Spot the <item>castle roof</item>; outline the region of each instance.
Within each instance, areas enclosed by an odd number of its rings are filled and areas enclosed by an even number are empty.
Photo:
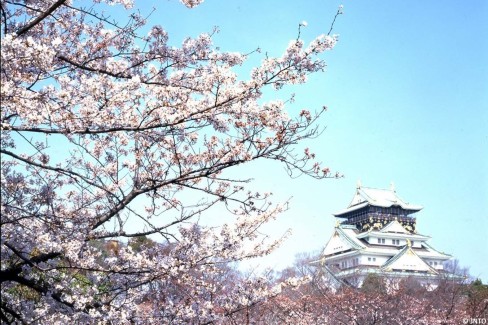
[[[393,187],[389,190],[364,187],[358,184],[355,195],[347,208],[332,215],[339,217],[350,212],[358,210],[367,206],[371,206],[387,208],[397,206],[405,210],[409,210],[413,212],[420,211],[423,207],[419,205],[415,205],[404,201],[397,195],[396,191]]]
[[[425,242],[431,237],[423,235],[408,233],[401,233],[376,231],[366,232],[360,232],[352,225],[341,225],[336,226],[336,227],[333,235],[325,246],[322,255],[328,259],[334,259],[347,253],[352,254],[358,253],[364,255],[370,254],[375,255],[392,256],[398,256],[406,246],[399,246],[380,244],[370,244],[364,238],[370,236],[376,237],[397,238],[401,238],[420,242],[420,246],[414,247],[409,247],[410,250],[415,252],[415,254],[421,258],[432,258],[444,260],[451,258],[451,256],[447,254],[439,252]]]

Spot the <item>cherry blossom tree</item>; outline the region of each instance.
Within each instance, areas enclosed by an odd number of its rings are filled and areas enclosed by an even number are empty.
[[[225,173],[227,169],[256,160],[271,160],[283,165],[291,175],[304,174],[317,178],[337,177],[318,163],[310,149],[298,154],[296,144],[320,133],[316,122],[322,113],[303,110],[296,113],[289,112],[293,97],[264,101],[263,91],[275,91],[278,99],[283,86],[305,83],[309,74],[322,71],[326,65],[320,55],[334,47],[337,38],[330,33],[321,35],[306,46],[299,36],[291,41],[281,57],[267,57],[246,76],[237,76],[235,69],[257,52],[248,54],[221,52],[212,43],[212,32],[186,39],[178,48],[170,44],[167,32],[160,26],[145,26],[146,20],[132,9],[132,0],[104,0],[107,4],[125,6],[129,22],[116,22],[100,9],[104,4],[62,0],[1,1],[1,299],[0,318],[6,323],[190,323],[221,322],[246,309],[279,294],[282,288],[295,286],[301,281],[293,279],[271,287],[269,281],[252,278],[224,287],[218,280],[233,275],[225,264],[267,254],[280,243],[281,238],[270,240],[260,235],[257,229],[286,209],[286,204],[271,205],[268,194],[248,190],[247,179],[233,179]],[[218,227],[205,226],[205,215],[216,211],[217,206],[225,207],[231,216]],[[198,6],[201,0],[181,0],[188,7]]]
[[[438,286],[434,289],[430,286],[423,285],[414,278],[406,278],[391,285],[391,279],[381,277],[377,275],[369,277],[368,283],[362,287],[358,288],[344,284],[340,287],[332,286],[323,273],[320,267],[314,267],[307,262],[318,259],[303,254],[296,262],[294,266],[283,271],[284,277],[307,275],[311,280],[303,284],[298,289],[288,290],[283,290],[282,294],[273,299],[269,299],[253,311],[257,323],[270,324],[374,324],[397,325],[418,324],[461,324],[470,319],[483,319],[487,311],[486,288],[478,281],[468,285],[458,277],[442,277],[438,279]]]

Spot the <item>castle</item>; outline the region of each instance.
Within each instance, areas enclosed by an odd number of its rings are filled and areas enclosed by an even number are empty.
[[[444,271],[444,262],[450,259],[450,255],[440,252],[428,244],[429,236],[417,233],[415,213],[421,210],[422,206],[407,203],[398,196],[393,186],[388,190],[363,187],[359,182],[355,194],[347,208],[334,214],[337,220],[334,232],[325,247],[319,260],[312,263],[322,267],[336,282],[360,287],[367,276],[372,274],[380,276],[390,280],[399,280],[413,277],[424,285],[434,285],[443,276],[453,276]]]

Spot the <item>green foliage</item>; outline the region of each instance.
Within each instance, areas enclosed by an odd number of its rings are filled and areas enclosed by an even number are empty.
[[[26,286],[19,284],[17,284],[5,291],[13,296],[18,297],[26,301],[31,301],[38,302],[40,299],[40,293],[39,293],[33,289]]]
[[[128,241],[128,246],[132,248],[132,250],[136,252],[140,252],[145,249],[154,248],[157,244],[155,241],[151,239],[146,236],[140,236],[132,238]]]
[[[472,318],[488,318],[488,285],[484,285],[480,279],[477,279],[468,286],[467,303],[467,309],[468,315]]]
[[[366,278],[365,278],[361,287],[361,291],[365,293],[372,293],[383,294],[387,293],[387,286],[385,280],[382,276],[373,273],[369,273],[371,274],[368,274]]]

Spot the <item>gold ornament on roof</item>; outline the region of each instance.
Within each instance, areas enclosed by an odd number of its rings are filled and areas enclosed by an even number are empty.
[[[408,239],[406,239],[407,245],[409,247],[411,247],[411,241]]]

